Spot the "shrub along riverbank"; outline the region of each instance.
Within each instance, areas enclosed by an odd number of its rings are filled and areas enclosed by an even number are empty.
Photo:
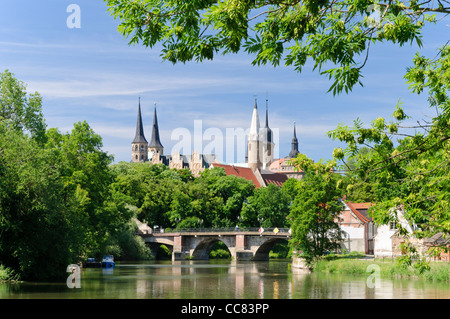
[[[343,256],[329,255],[314,264],[314,272],[318,272],[355,275],[367,275],[375,269],[379,269],[381,277],[388,278],[414,278],[444,282],[450,282],[450,263],[446,262],[429,262],[429,269],[425,270],[413,264],[407,267],[400,264],[395,260],[389,259],[368,259],[351,256]],[[367,268],[371,265],[376,265],[379,267],[373,267]]]
[[[12,283],[10,282],[15,282],[19,281],[19,276],[10,268],[5,267],[2,265],[0,265],[0,283],[4,283],[7,282]]]

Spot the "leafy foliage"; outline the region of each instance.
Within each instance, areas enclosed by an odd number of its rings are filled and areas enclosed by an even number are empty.
[[[247,1],[236,0],[218,1],[193,0],[189,1],[161,0],[105,0],[109,11],[113,17],[120,20],[118,31],[124,36],[130,38],[129,44],[141,44],[147,47],[153,47],[158,44],[162,45],[161,54],[163,59],[174,63],[179,62],[211,60],[219,53],[226,54],[244,51],[254,56],[253,65],[279,65],[284,61],[285,65],[292,66],[300,73],[308,58],[312,60],[314,68],[333,81],[330,89],[333,93],[348,92],[357,84],[361,84],[361,70],[366,63],[370,46],[378,42],[388,41],[401,46],[414,41],[421,45],[421,30],[426,22],[436,22],[436,14],[449,14],[450,8],[441,4],[449,1],[435,2],[368,0],[312,1]]]
[[[16,79],[12,73],[6,70],[2,73],[0,73],[0,121],[8,127],[18,131],[26,131],[30,133],[32,137],[38,141],[42,142],[44,137],[46,126],[43,116],[42,109],[42,97],[36,92],[27,96],[26,87],[25,83]]]
[[[403,210],[408,223],[415,228],[412,234],[401,226],[399,231],[403,236],[428,237],[440,232],[447,237],[450,233],[449,197],[450,191],[450,159],[449,154],[450,128],[449,98],[450,78],[449,73],[450,49],[447,43],[432,60],[418,55],[414,59],[414,66],[409,68],[405,77],[412,91],[418,94],[428,92],[430,106],[436,115],[430,115],[431,121],[417,121],[417,125],[403,125],[408,118],[400,104],[396,106],[391,123],[382,118],[375,119],[367,129],[360,121],[355,121],[353,128],[340,125],[337,129],[329,133],[331,137],[347,143],[347,150],[335,151],[336,158],[342,161],[344,167],[348,172],[350,184],[347,190],[352,197],[353,190],[363,187],[367,190],[367,194],[376,204],[371,210],[371,214],[377,224],[384,224],[397,221],[398,215],[391,213],[397,209]],[[352,164],[348,165],[345,156],[351,158]]]
[[[295,189],[296,193],[295,199],[288,218],[292,221],[292,235],[291,248],[303,257],[309,265],[312,265],[315,261],[328,252],[337,250],[340,246],[340,242],[342,238],[342,232],[339,226],[339,216],[344,207],[341,201],[344,190],[343,185],[343,178],[333,172],[333,168],[335,164],[333,161],[325,163],[320,162],[315,163],[303,154],[298,154],[296,158],[292,160],[296,167],[301,167],[305,173],[304,177],[298,181]]]
[[[109,187],[112,181],[112,176],[108,166],[112,158],[101,150],[102,144],[101,137],[93,132],[86,122],[75,123],[72,131],[62,134],[56,128],[41,132],[45,126],[40,108],[40,99],[26,98],[23,84],[6,71],[1,78],[3,116],[0,119],[0,260],[4,266],[11,268],[25,280],[51,280],[64,278],[67,265],[79,261],[88,255],[101,253],[108,243],[108,238],[113,235],[129,221],[132,215],[125,205],[126,201]]]
[[[173,228],[178,227],[182,228],[215,227],[231,227],[235,225],[237,218],[240,214],[244,200],[254,192],[254,185],[245,179],[234,176],[226,176],[223,168],[215,168],[206,170],[198,178],[183,178],[187,176],[185,170],[172,170],[161,164],[153,165],[146,163],[121,163],[112,166],[112,170],[118,173],[112,185],[113,188],[125,195],[129,203],[135,203],[138,208],[139,220],[144,220],[150,225],[157,225],[164,228],[168,227]],[[198,223],[203,220],[203,224]],[[139,176],[135,175],[138,171]]]
[[[254,195],[247,198],[247,202],[242,209],[242,214],[243,226],[254,227],[259,223],[258,219],[262,221],[261,226],[266,228],[275,227],[290,227],[287,217],[290,209],[291,199],[284,189],[270,183],[267,187],[261,187],[256,190]]]

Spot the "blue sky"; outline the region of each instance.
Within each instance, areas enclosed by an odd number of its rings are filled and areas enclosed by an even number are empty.
[[[296,123],[300,151],[315,160],[330,158],[334,147],[341,145],[325,135],[340,123],[350,125],[357,117],[367,123],[380,116],[390,117],[399,98],[403,101],[405,111],[416,121],[433,114],[427,103],[425,95],[418,96],[409,92],[403,76],[418,48],[415,44],[401,47],[390,44],[378,44],[371,47],[369,59],[364,69],[363,87],[355,87],[352,93],[335,96],[326,92],[331,84],[325,77],[313,72],[309,63],[301,74],[288,67],[252,67],[250,55],[242,54],[217,57],[214,61],[173,65],[160,59],[158,50],[128,45],[128,41],[117,32],[118,22],[110,16],[103,1],[83,0],[2,0],[0,7],[0,71],[8,69],[19,79],[27,83],[29,92],[39,91],[43,98],[43,109],[48,127],[57,127],[63,132],[70,131],[75,122],[86,120],[103,139],[104,150],[114,155],[115,162],[131,160],[131,142],[134,138],[138,100],[140,96],[146,137],[150,141],[154,102],[156,103],[162,143],[169,154],[180,141],[172,135],[179,127],[194,134],[195,121],[201,120],[202,134],[208,129],[218,130],[225,137],[227,128],[249,128],[256,95],[262,125],[267,91],[269,102],[269,124],[279,135],[276,151],[281,158],[289,154],[294,120]],[[421,53],[429,57],[435,56],[436,50],[448,40],[450,35],[450,20],[449,16],[435,25],[429,26],[425,29]],[[70,14],[66,10],[71,3],[77,4],[81,11],[81,28],[68,28],[66,22]],[[209,140],[202,141],[203,151],[208,150]],[[236,151],[234,161],[244,161],[238,155],[244,153]],[[225,150],[221,159],[231,161]]]

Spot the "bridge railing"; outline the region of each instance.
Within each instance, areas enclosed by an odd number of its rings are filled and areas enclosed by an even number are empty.
[[[154,233],[183,233],[204,232],[259,232],[260,227],[238,227],[240,228],[232,227],[226,228],[171,228],[167,228],[162,231],[157,231]],[[263,233],[269,233],[273,232],[282,234],[289,233],[289,228],[280,228],[274,227],[272,228],[263,228]]]

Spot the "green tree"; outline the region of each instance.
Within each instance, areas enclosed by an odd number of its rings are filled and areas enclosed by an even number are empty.
[[[360,121],[356,121],[352,128],[341,125],[329,134],[332,138],[348,143],[346,150],[335,150],[334,155],[345,164],[348,156],[357,157],[356,162],[350,173],[356,177],[354,184],[349,185],[350,188],[358,188],[363,184],[371,184],[375,203],[370,212],[376,223],[385,224],[398,221],[397,211],[402,211],[409,224],[415,226],[412,235],[402,226],[399,230],[401,235],[420,237],[430,236],[439,232],[446,236],[450,234],[449,196],[450,192],[449,166],[450,162],[449,150],[450,132],[449,128],[450,114],[449,90],[450,86],[450,46],[444,45],[433,60],[417,55],[414,59],[414,66],[409,68],[405,77],[412,91],[420,94],[425,90],[429,95],[429,103],[435,115],[430,116],[431,120],[420,122],[413,126],[403,124],[408,117],[403,110],[400,104],[396,106],[392,119],[389,123],[383,118],[376,118],[369,127],[365,127]],[[361,147],[370,148],[370,152],[360,153]]]
[[[35,140],[15,130],[0,122],[0,260],[4,266],[14,269],[23,279],[44,281],[45,280],[60,279],[65,273],[65,268],[77,258],[82,239],[78,234],[78,225],[82,224],[84,216],[77,212],[83,208],[85,201],[85,194],[77,190],[67,197],[64,193],[64,182],[57,167],[51,164],[55,161],[53,153],[41,148]]]
[[[83,206],[79,208],[78,214],[84,215],[84,222],[79,224],[79,234],[83,237],[85,249],[79,252],[81,257],[88,253],[99,254],[106,245],[108,234],[112,234],[119,225],[129,220],[131,214],[125,207],[125,202],[119,202],[112,200],[112,191],[110,187],[113,180],[113,176],[108,166],[112,161],[112,157],[102,150],[102,138],[91,129],[86,121],[75,123],[71,132],[61,133],[56,129],[49,129],[47,136],[46,148],[55,154],[55,166],[59,168],[60,175],[64,182],[63,190],[68,198],[74,194],[82,197]]]
[[[2,73],[0,73],[0,121],[9,127],[18,131],[30,133],[32,137],[41,142],[42,142],[45,134],[46,126],[42,111],[42,99],[38,92],[28,95],[26,91],[26,84],[16,79],[12,73],[6,70]]]
[[[254,190],[254,184],[251,182],[241,177],[237,177],[232,175],[228,176],[224,175],[219,178],[212,177],[213,182],[209,181],[208,183],[208,187],[211,191],[211,195],[218,201],[223,203],[222,208],[215,209],[215,214],[212,218],[211,223],[211,227],[234,227],[238,221],[244,201],[247,198],[253,194]],[[223,168],[215,168],[212,170],[223,170]]]
[[[254,227],[259,225],[258,217],[262,221],[261,226],[264,227],[288,227],[289,223],[287,219],[291,202],[291,198],[285,191],[285,190],[273,184],[270,184],[266,187],[261,187],[256,190],[253,196],[247,197],[247,203],[243,206],[241,215],[243,219],[243,226]]]
[[[331,161],[325,164],[321,162],[315,163],[304,155],[300,153],[296,158],[292,160],[296,167],[301,167],[305,174],[303,178],[299,181],[296,187],[296,197],[288,217],[291,221],[292,225],[292,233],[291,248],[305,258],[307,263],[312,266],[314,262],[328,251],[333,251],[339,248],[342,237],[342,232],[339,226],[339,216],[344,207],[341,201],[344,189],[343,179],[340,175],[335,174],[333,170],[335,163]]]
[[[102,138],[94,132],[86,122],[75,123],[72,131],[64,134],[53,128],[45,131],[46,126],[41,110],[41,99],[37,93],[28,97],[23,83],[14,78],[12,74],[7,71],[0,76],[0,253],[0,260],[3,265],[12,269],[23,279],[41,281],[67,278],[66,268],[69,264],[78,262],[92,254],[101,254],[114,239],[119,243],[126,244],[125,235],[132,236],[133,229],[129,223],[134,214],[127,204],[130,197],[119,191],[120,187],[112,187],[113,173],[109,166],[113,158],[102,150]]]
[[[414,41],[421,45],[421,31],[426,22],[436,22],[436,13],[443,16],[450,13],[450,7],[447,0],[435,2],[371,0],[367,1],[351,0],[329,1],[243,1],[239,0],[221,1],[205,1],[201,0],[183,1],[166,0],[152,1],[105,0],[109,11],[113,17],[120,20],[118,31],[124,36],[130,38],[130,44],[140,43],[147,47],[153,47],[157,44],[162,44],[162,59],[177,62],[212,60],[216,54],[226,54],[244,51],[254,56],[253,65],[271,64],[277,67],[282,61],[286,65],[293,65],[299,73],[309,58],[313,61],[314,68],[334,81],[330,89],[335,93],[351,90],[355,84],[360,83],[361,71],[367,60],[370,46],[378,42],[391,42],[401,46]]]

